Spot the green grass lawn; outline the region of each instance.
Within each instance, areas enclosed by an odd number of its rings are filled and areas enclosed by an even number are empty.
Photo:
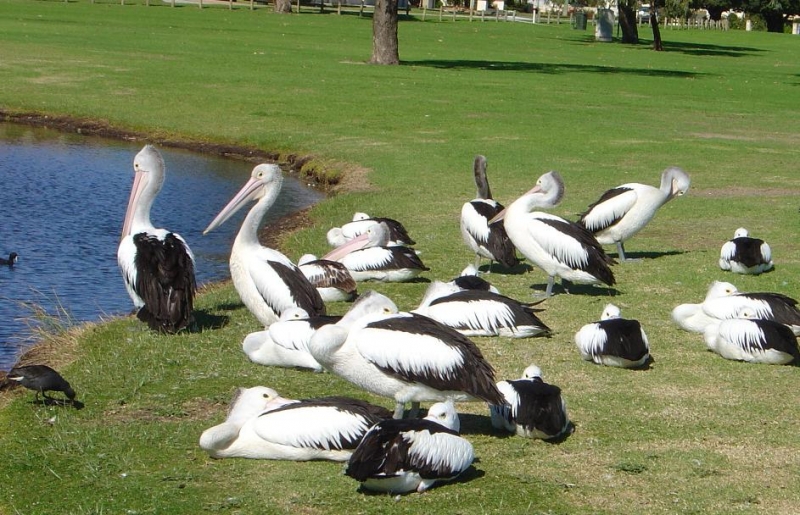
[[[399,23],[401,67],[365,66],[371,54],[371,19],[331,14],[276,15],[268,9],[176,7],[77,2],[0,0],[0,110],[8,114],[33,113],[75,117],[149,135],[151,140],[224,143],[314,157],[345,174],[346,190],[310,210],[311,227],[283,237],[281,249],[294,260],[305,252],[325,253],[325,231],[348,220],[356,210],[403,220],[431,270],[426,279],[450,279],[473,259],[457,231],[461,204],[475,196],[471,164],[476,153],[486,154],[494,197],[507,204],[531,187],[540,174],[555,168],[565,178],[567,195],[554,213],[573,220],[607,188],[630,181],[657,185],[663,168],[679,165],[693,177],[689,194],[665,206],[652,223],[626,245],[627,253],[648,257],[642,263],[617,265],[614,297],[604,288],[548,299],[541,317],[556,333],[548,339],[475,338],[501,379],[517,377],[530,362],[539,364],[547,380],[561,386],[577,430],[560,445],[502,436],[491,430],[485,405],[459,404],[463,429],[479,457],[464,480],[423,494],[400,497],[361,495],[341,464],[209,459],[196,443],[202,430],[222,421],[234,387],[267,385],[292,398],[345,393],[391,406],[393,401],[371,397],[331,375],[261,367],[249,362],[240,349],[242,338],[259,327],[229,284],[207,288],[196,302],[203,331],[168,337],[149,333],[134,318],[122,318],[59,335],[53,343],[66,354],[53,356],[86,406],[81,410],[33,406],[28,392],[4,393],[0,437],[0,513],[442,513],[748,513],[793,514],[799,505],[798,369],[730,362],[706,351],[700,336],[680,331],[669,318],[675,304],[700,301],[712,280],[729,280],[743,291],[774,291],[800,298],[800,125],[798,37],[765,33],[663,30],[666,51],[594,41],[593,34],[561,26],[410,18]],[[574,333],[613,300],[627,317],[640,320],[650,338],[655,364],[645,371],[617,370],[581,362],[573,342]],[[717,269],[718,248],[742,225],[772,245],[776,268],[759,277],[730,276]],[[541,270],[487,276],[506,295],[525,300],[547,281]],[[373,286],[405,309],[416,307],[427,285],[418,283]],[[348,305],[334,304],[329,311],[342,314]]]

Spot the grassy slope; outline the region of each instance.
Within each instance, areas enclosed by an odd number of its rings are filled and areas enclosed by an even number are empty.
[[[241,355],[239,343],[257,325],[228,286],[214,288],[199,299],[203,332],[168,338],[144,332],[134,320],[124,319],[88,328],[78,343],[78,360],[65,370],[87,407],[81,411],[32,408],[25,395],[0,412],[4,465],[0,470],[0,512],[19,513],[355,512],[408,513],[606,513],[793,512],[800,501],[797,491],[797,369],[731,363],[704,351],[700,337],[679,331],[669,322],[669,309],[681,302],[699,301],[712,279],[729,279],[745,291],[778,291],[800,297],[797,208],[800,109],[796,101],[800,74],[795,37],[760,33],[664,31],[668,51],[593,42],[590,34],[561,27],[484,22],[402,22],[400,29],[402,67],[363,66],[370,53],[370,21],[352,16],[279,16],[259,11],[0,0],[0,108],[88,117],[156,135],[256,145],[271,150],[296,150],[366,167],[374,190],[337,197],[312,210],[316,226],[286,238],[283,249],[291,256],[324,251],[323,234],[357,209],[405,221],[436,278],[449,278],[471,260],[457,232],[460,203],[472,197],[471,162],[475,153],[487,154],[494,196],[507,203],[549,169],[559,169],[567,182],[567,198],[555,212],[571,219],[609,186],[631,181],[657,184],[661,169],[675,163],[692,173],[691,194],[665,207],[653,223],[627,245],[629,253],[645,252],[654,259],[615,268],[622,314],[641,320],[650,337],[656,362],[650,371],[633,372],[596,367],[579,361],[571,337],[583,323],[596,319],[608,298],[605,294],[560,296],[548,301],[542,318],[557,331],[551,340],[476,339],[500,377],[514,377],[532,360],[563,390],[578,431],[564,443],[552,445],[492,434],[482,406],[461,404],[464,429],[480,456],[470,481],[395,501],[386,496],[362,496],[337,464],[208,460],[195,444],[201,430],[221,420],[233,387],[266,384],[294,398],[332,393],[365,395],[334,377],[254,366]],[[760,277],[727,277],[715,267],[718,248],[741,224],[772,243],[777,271]],[[546,278],[539,271],[490,277],[506,294],[523,299]],[[376,285],[407,310],[417,304],[426,284]]]

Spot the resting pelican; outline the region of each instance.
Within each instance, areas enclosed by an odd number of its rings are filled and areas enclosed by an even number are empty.
[[[583,326],[575,335],[575,341],[581,356],[585,360],[604,365],[626,368],[635,368],[645,365],[650,357],[650,352],[648,338],[638,321],[620,318],[620,309],[612,304],[607,304],[604,309],[599,322],[591,323]]]
[[[398,494],[416,491],[422,493],[437,483],[453,480],[470,467],[474,459],[474,451],[470,442],[459,436],[460,423],[453,402],[432,404],[425,419],[387,420],[380,422],[368,431],[348,462],[345,474],[361,482],[362,489]]]
[[[524,304],[505,296],[487,291],[477,290],[457,290],[455,286],[435,280],[428,288],[418,308],[414,312],[424,315],[452,328],[466,336],[501,336],[511,338],[526,338],[536,336],[550,336],[550,329],[536,315],[532,304]]]
[[[384,282],[404,282],[416,278],[421,272],[430,270],[422,261],[412,248],[400,245],[388,245],[389,232],[388,226],[382,222],[368,226],[366,231],[350,241],[326,254],[323,259],[338,261],[345,265],[354,279],[360,281],[372,280]]]
[[[462,271],[460,275],[447,283],[453,286],[459,290],[479,290],[488,291],[494,293],[499,293],[499,290],[489,282],[479,276],[478,270],[476,266],[470,264]]]
[[[235,403],[236,419],[231,416],[223,423],[208,429],[201,435],[200,446],[214,458],[240,457],[245,458],[300,461],[319,460],[347,461],[369,428],[391,415],[390,411],[360,400],[343,397],[330,397],[296,401],[285,399],[277,399],[265,402],[256,395]]]
[[[479,269],[481,258],[489,259],[489,272],[493,262],[497,261],[507,268],[511,268],[519,263],[514,245],[509,238],[504,225],[500,223],[491,224],[488,222],[504,209],[503,205],[493,199],[486,174],[486,157],[479,155],[474,159],[473,170],[474,177],[477,188],[477,194],[475,199],[464,204],[461,211],[460,226],[463,239],[467,245],[476,255],[475,267]]]
[[[368,297],[361,296],[339,323],[322,327],[311,338],[309,349],[313,357],[329,371],[372,393],[396,400],[394,418],[403,418],[405,403],[411,402],[414,412],[421,402],[445,400],[503,402],[494,380],[494,371],[475,344],[457,331],[427,317],[413,313],[392,313],[387,310],[376,315],[351,315],[375,302],[385,302],[385,297],[374,293]]]
[[[2,258],[0,258],[0,265],[4,265],[7,266],[12,267],[17,263],[18,259],[18,254],[15,252],[11,252],[9,255],[8,259]]]
[[[564,195],[564,184],[560,175],[554,170],[541,176],[534,187],[510,205],[507,209],[496,216],[491,222],[503,219],[508,234],[517,249],[534,264],[544,270],[549,275],[545,296],[551,296],[556,276],[571,282],[594,284],[603,283],[610,286],[616,283],[609,265],[614,264],[614,260],[608,257],[592,234],[583,227],[559,217],[544,212],[530,212],[537,207],[551,208],[559,204]]]
[[[347,268],[340,262],[324,259],[317,259],[315,255],[305,254],[298,261],[298,266],[301,271],[317,289],[324,302],[351,301],[357,296],[357,284]]]
[[[522,379],[497,382],[498,387],[505,397],[507,405],[489,405],[492,426],[524,437],[548,440],[558,438],[568,432],[571,426],[560,387],[543,382],[539,366],[531,365],[524,370]]]
[[[326,235],[329,244],[333,247],[339,247],[363,233],[372,225],[378,223],[385,223],[388,229],[387,247],[396,245],[411,246],[417,243],[409,236],[408,232],[401,222],[391,218],[381,217],[371,217],[365,213],[361,212],[356,212],[353,217],[352,221],[345,224],[341,227],[332,228]]]
[[[164,182],[165,176],[165,166],[162,156],[154,146],[146,145],[134,158],[135,175],[123,227],[121,242],[118,249],[117,258],[129,294],[137,310],[137,317],[152,329],[168,333],[174,333],[186,327],[191,319],[196,286],[193,254],[181,236],[168,230],[155,228],[150,221],[151,207]]]
[[[800,364],[800,351],[798,347],[797,339],[793,332],[785,325],[772,320],[757,319],[755,310],[744,308],[738,313],[741,318],[721,320],[708,325],[704,332],[704,339],[708,348],[726,359],[778,365],[789,364]]]
[[[628,183],[606,191],[599,200],[589,206],[586,212],[581,215],[578,223],[593,233],[599,243],[605,245],[616,244],[620,261],[626,261],[624,243],[642,229],[655,215],[657,210],[668,201],[687,192],[690,184],[690,178],[681,168],[671,167],[662,172],[660,188],[637,183]]]
[[[723,244],[720,253],[719,265],[722,270],[729,270],[735,273],[757,275],[772,269],[773,265],[770,246],[763,240],[749,237],[748,231],[744,228],[738,228],[735,232],[733,239]]]
[[[257,201],[245,218],[232,246],[230,261],[231,276],[235,288],[244,304],[259,321],[266,327],[278,320],[283,311],[291,307],[300,307],[312,316],[325,314],[325,305],[319,293],[295,264],[279,251],[262,246],[258,238],[258,230],[264,216],[275,201],[281,189],[283,178],[280,168],[274,164],[259,164],[253,170],[250,179],[216,217],[205,230],[204,235],[219,226],[245,205],[253,200]]]

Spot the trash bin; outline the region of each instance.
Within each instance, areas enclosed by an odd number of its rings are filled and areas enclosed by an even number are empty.
[[[608,42],[612,41],[613,29],[615,22],[614,12],[609,9],[599,9],[596,16],[595,40],[603,42]]]
[[[587,24],[587,17],[586,13],[582,11],[579,11],[575,13],[573,20],[573,28],[577,30],[586,30]]]

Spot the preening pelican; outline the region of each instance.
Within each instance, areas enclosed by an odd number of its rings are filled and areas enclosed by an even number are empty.
[[[455,287],[459,290],[478,290],[489,291],[495,293],[499,293],[499,290],[486,280],[480,277],[476,266],[470,264],[458,276],[447,283]]]
[[[690,184],[690,178],[686,172],[676,167],[669,167],[662,173],[660,188],[637,183],[628,183],[606,191],[599,200],[589,206],[586,212],[581,215],[578,223],[594,234],[598,242],[603,245],[616,244],[619,259],[625,262],[624,243],[642,229],[655,215],[657,210],[668,201],[687,192]]]
[[[405,403],[411,402],[415,411],[421,402],[445,400],[503,402],[494,380],[494,371],[475,344],[460,333],[427,317],[413,313],[391,313],[390,309],[370,310],[377,315],[364,316],[357,313],[379,302],[386,303],[387,298],[371,291],[369,296],[361,296],[339,323],[322,327],[312,336],[309,349],[313,357],[329,371],[372,393],[396,400],[394,418],[403,418]]]
[[[296,401],[284,400],[283,405],[274,406],[268,401],[267,407],[251,416],[246,415],[256,410],[241,408],[245,415],[233,422],[229,416],[226,422],[208,429],[201,435],[200,446],[215,458],[238,457],[246,458],[301,461],[318,460],[347,461],[369,428],[391,415],[390,411],[360,400],[343,397],[328,397]],[[256,408],[265,404],[256,395],[253,401]]]
[[[620,309],[612,304],[606,304],[600,321],[585,325],[575,334],[575,341],[581,356],[585,360],[604,365],[626,368],[635,368],[645,365],[650,357],[650,352],[648,338],[638,321],[620,318]]]
[[[550,329],[537,317],[531,304],[524,304],[505,296],[487,291],[477,290],[456,290],[455,286],[435,280],[428,288],[418,308],[414,312],[424,315],[452,328],[466,336],[500,336],[512,338],[524,338],[550,335]]]
[[[510,205],[507,209],[496,216],[491,222],[503,219],[509,237],[520,252],[534,264],[544,270],[549,275],[545,296],[551,296],[556,276],[570,282],[594,284],[603,283],[610,286],[616,283],[610,267],[615,261],[608,257],[593,235],[583,227],[559,217],[547,213],[530,211],[538,207],[551,208],[559,204],[564,195],[564,184],[560,175],[553,170],[541,176],[534,187]]]
[[[357,296],[357,284],[347,268],[340,262],[324,259],[317,259],[315,255],[305,254],[298,261],[298,266],[301,271],[317,289],[324,302],[351,301]]]
[[[381,217],[371,217],[365,213],[361,212],[356,212],[353,217],[352,221],[345,224],[341,227],[332,228],[327,234],[328,243],[333,247],[338,247],[344,244],[365,232],[369,226],[378,223],[385,223],[388,230],[388,235],[386,245],[391,246],[399,245],[406,246],[413,246],[416,242],[409,236],[408,232],[401,222],[391,218]]]
[[[474,459],[474,451],[472,445],[458,434],[460,427],[458,415],[452,402],[432,404],[425,419],[386,420],[379,423],[369,430],[349,460],[345,473],[360,482],[363,489],[398,494],[416,491],[422,493],[437,483],[453,480],[470,467]]]
[[[12,267],[17,263],[19,257],[17,253],[15,252],[11,252],[8,257],[8,259],[2,258],[0,258],[0,265],[2,265]]]
[[[744,308],[739,313],[741,318],[721,320],[708,325],[704,332],[704,339],[708,348],[726,359],[778,365],[789,364],[800,364],[800,352],[795,334],[785,325],[772,320],[757,319],[755,311],[749,308]]]
[[[505,397],[506,405],[489,405],[492,426],[524,437],[548,440],[558,438],[568,432],[571,426],[560,387],[543,382],[539,366],[531,365],[524,371],[521,379],[497,382],[498,387]]]
[[[388,246],[389,231],[388,226],[382,222],[367,227],[366,231],[348,242],[325,255],[323,259],[339,261],[345,266],[356,281],[374,280],[384,282],[404,282],[416,278],[421,272],[430,270],[422,261],[411,247],[399,245]]]
[[[720,253],[719,265],[722,270],[728,270],[736,273],[757,275],[772,269],[773,265],[770,246],[763,240],[750,237],[746,228],[738,228],[734,234],[734,238],[723,244]]]
[[[461,211],[460,226],[463,240],[476,256],[475,267],[479,269],[481,258],[489,259],[489,272],[493,262],[497,261],[507,268],[511,268],[519,263],[514,245],[509,238],[503,223],[490,223],[488,222],[504,209],[503,205],[493,199],[486,174],[486,158],[480,154],[474,159],[473,170],[474,178],[477,188],[477,194],[475,199],[464,204]]]
[[[151,207],[165,180],[165,164],[159,151],[153,145],[146,145],[134,158],[134,179],[123,227],[122,236],[117,255],[120,268],[129,294],[137,310],[137,317],[152,329],[168,333],[174,333],[186,327],[191,319],[196,286],[193,254],[181,236],[168,230],[155,228],[150,221]]]
[[[291,307],[301,307],[311,316],[325,314],[325,305],[317,290],[295,264],[279,251],[262,246],[258,238],[258,230],[264,216],[275,201],[281,189],[283,178],[280,168],[274,164],[260,164],[253,169],[250,179],[216,217],[205,230],[204,234],[218,227],[245,205],[252,201],[257,201],[245,218],[232,246],[230,261],[230,268],[233,284],[245,306],[266,327],[278,320],[283,311]]]

